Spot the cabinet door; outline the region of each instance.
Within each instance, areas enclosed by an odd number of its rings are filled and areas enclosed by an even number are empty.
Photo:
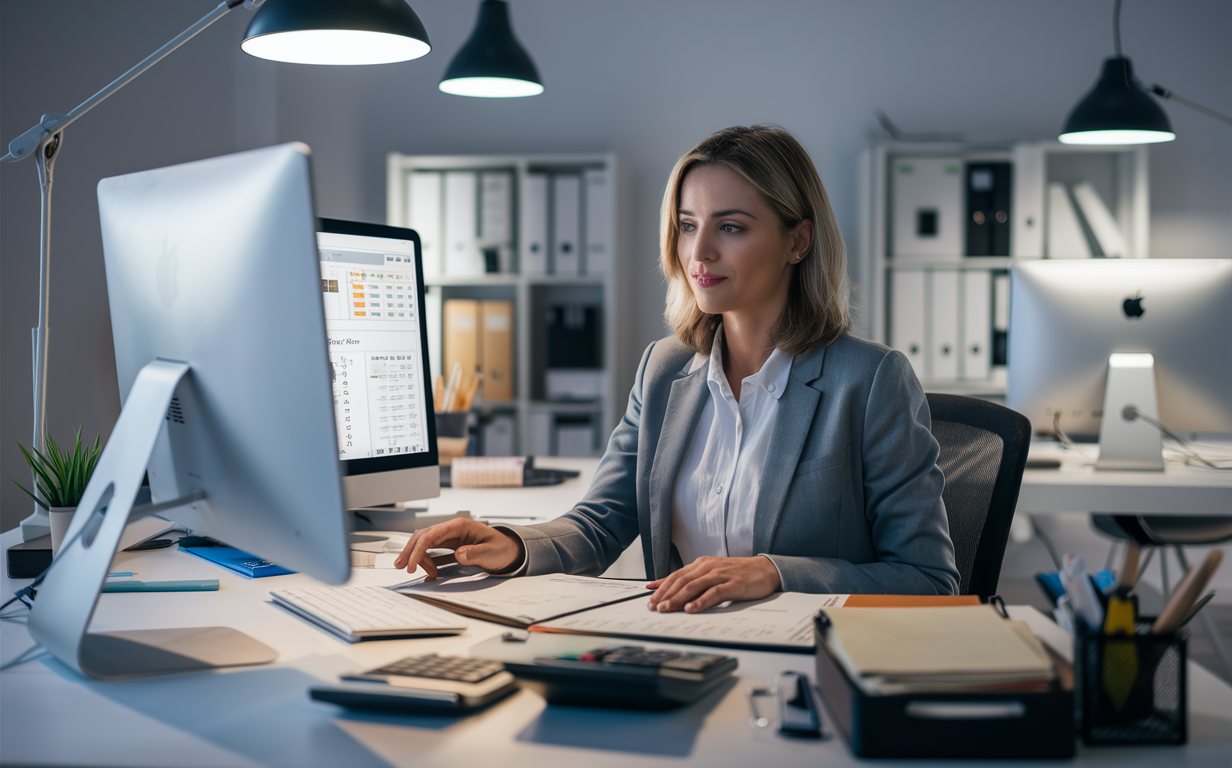
[[[959,324],[959,272],[955,270],[934,270],[929,274],[931,285],[929,343],[926,367],[931,381],[950,381],[959,379],[959,365],[960,351],[958,334]]]
[[[920,380],[925,378],[925,273],[921,270],[894,270],[891,279],[891,325],[890,345],[907,356]]]

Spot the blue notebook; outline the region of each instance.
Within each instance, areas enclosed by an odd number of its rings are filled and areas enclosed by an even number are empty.
[[[291,574],[295,572],[254,555],[231,547],[221,546],[181,546],[180,550],[215,563],[238,574],[251,578]]]

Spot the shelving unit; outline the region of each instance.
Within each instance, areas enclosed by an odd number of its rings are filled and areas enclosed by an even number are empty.
[[[884,143],[865,149],[859,160],[857,255],[852,277],[860,289],[856,294],[857,332],[907,353],[927,390],[994,396],[1004,394],[1006,374],[1002,353],[1008,328],[1008,272],[1016,259],[1057,257],[1049,252],[1049,187],[1057,182],[1070,189],[1079,182],[1090,182],[1125,237],[1127,258],[1149,257],[1149,201],[1147,146],[1072,146],[1053,141],[1033,141],[1002,144]],[[946,212],[958,202],[961,219],[959,233],[943,232],[938,220],[919,219],[916,243],[931,225],[939,243],[952,244],[939,250],[924,243],[917,253],[896,251],[894,229],[917,223],[895,207],[896,183],[905,190],[904,176],[915,165],[955,172],[959,198],[951,187],[936,207]],[[966,237],[971,168],[1007,163],[1012,178],[1005,223],[1009,228],[1008,248],[999,256],[968,256]],[[1090,227],[1083,223],[1085,236],[1098,256],[1100,247]],[[919,289],[923,302],[911,298]],[[987,301],[976,294],[987,290]],[[949,216],[949,226],[960,222]]]
[[[482,422],[503,414],[514,420],[513,451],[514,455],[601,455],[605,439],[620,417],[624,400],[616,383],[616,357],[624,327],[618,277],[623,247],[618,206],[621,174],[615,154],[571,155],[450,156],[415,156],[391,153],[387,162],[387,222],[394,226],[412,226],[416,216],[412,173],[464,171],[510,175],[508,230],[509,254],[493,260],[507,271],[472,274],[450,274],[451,263],[443,260],[440,270],[424,269],[429,295],[425,311],[434,365],[439,371],[443,304],[450,299],[506,300],[513,302],[514,399],[499,401],[477,399],[476,408]],[[577,175],[582,178],[578,232],[577,274],[554,274],[550,258],[545,273],[530,273],[522,268],[532,262],[525,222],[527,200],[523,199],[528,173],[549,178]],[[599,397],[580,401],[547,399],[548,334],[546,312],[555,305],[596,306],[599,327],[602,391]],[[589,199],[587,171],[605,172],[608,188],[601,198]],[[545,251],[555,251],[553,190],[548,191]],[[593,435],[589,451],[578,450],[578,429],[589,427]],[[606,229],[600,243],[589,230],[594,220],[601,220]],[[561,427],[573,429],[572,440],[557,440]],[[592,251],[605,245],[607,252],[596,255]],[[476,231],[476,241],[483,241],[483,231]],[[485,203],[480,198],[475,207],[482,211]],[[593,268],[598,263],[603,269],[596,274]]]

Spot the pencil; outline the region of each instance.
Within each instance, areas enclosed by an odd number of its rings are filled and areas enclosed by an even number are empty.
[[[462,397],[461,407],[457,410],[464,411],[470,411],[477,389],[482,379],[482,374],[476,374],[463,389],[465,394]]]
[[[454,363],[446,388],[442,410],[448,412],[452,411],[461,381],[462,375],[462,367],[460,363]]]
[[[438,375],[434,380],[433,394],[434,408],[438,411],[442,411],[444,407],[444,396],[445,392],[443,375]]]

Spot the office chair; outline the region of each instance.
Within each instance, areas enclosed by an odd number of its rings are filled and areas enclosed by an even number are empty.
[[[943,493],[960,581],[960,593],[987,596],[995,594],[1028,453],[1031,431],[1029,420],[1020,413],[994,403],[965,396],[929,393],[927,398],[932,418],[932,432],[940,446],[938,465],[946,479]]]
[[[1189,570],[1190,564],[1183,550],[1183,546],[1215,545],[1232,541],[1232,515],[1129,515],[1093,514],[1090,519],[1096,529],[1118,540],[1131,541],[1147,551],[1138,573],[1143,573],[1157,547],[1159,551],[1161,583],[1165,600],[1171,593],[1167,563],[1167,548],[1172,547],[1181,569],[1181,577]],[[1204,610],[1198,613],[1204,629],[1227,674],[1232,677],[1232,659],[1209,612]]]

